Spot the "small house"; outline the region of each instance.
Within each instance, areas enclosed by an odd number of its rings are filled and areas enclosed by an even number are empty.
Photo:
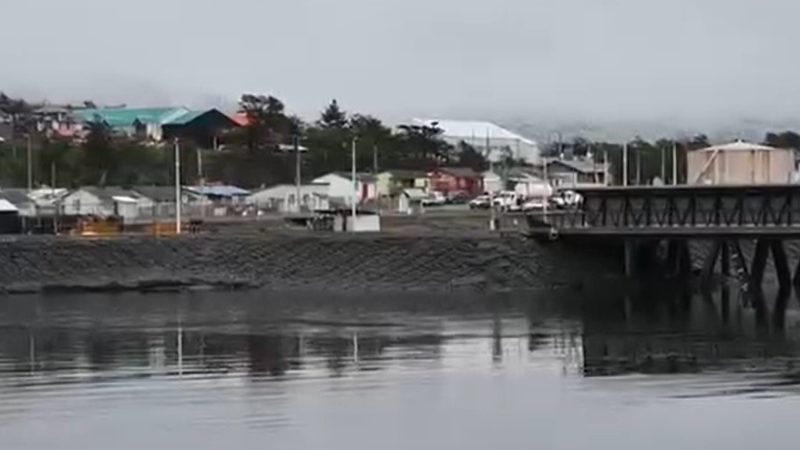
[[[21,232],[21,222],[18,208],[13,204],[7,200],[0,198],[0,234],[16,234]]]
[[[443,167],[436,169],[429,174],[430,184],[431,189],[446,194],[465,193],[472,197],[480,195],[484,192],[483,179],[482,175],[470,168],[466,167]]]
[[[0,189],[0,198],[13,205],[16,209],[18,215],[24,217],[33,217],[37,215],[37,211],[35,202],[29,195],[27,189],[17,188]]]
[[[171,218],[175,216],[176,212],[175,202],[176,196],[176,191],[174,186],[150,186],[143,185],[131,187],[131,190],[137,194],[143,199],[150,201],[140,200],[143,205],[140,211],[141,216],[157,218]],[[191,207],[194,207],[200,197],[184,189],[181,189],[181,202],[185,215],[192,215]],[[148,203],[150,207],[147,209]]]
[[[610,167],[608,163],[599,162],[592,158],[585,159],[549,159],[544,162],[547,166],[547,179],[554,187],[575,187],[591,185],[607,185],[612,180],[608,180]]]
[[[131,190],[118,187],[101,187],[87,186],[73,191],[64,197],[61,202],[63,214],[67,215],[109,217],[120,217],[126,223],[135,221],[142,215],[142,211],[150,210],[153,206],[153,201]]]
[[[377,184],[377,194],[382,198],[393,197],[397,196],[405,189],[413,188],[427,190],[429,186],[429,179],[427,173],[422,171],[404,170],[389,170],[376,174]]]
[[[244,204],[247,197],[251,195],[250,191],[235,186],[227,185],[207,185],[203,186],[193,186],[185,187],[185,191],[194,196],[203,199],[216,205],[227,206]]]
[[[297,213],[307,211],[326,210],[330,208],[330,204],[328,195],[329,185],[325,183],[313,183],[299,186],[287,184],[282,184],[274,186],[255,192],[246,198],[246,203],[255,207],[260,211],[272,211],[284,214],[289,213]]]
[[[352,179],[352,174],[344,172],[333,172],[317,178],[313,180],[312,184],[326,184],[329,186],[328,191],[328,196],[331,201],[338,201],[345,205],[352,205],[354,196],[357,204],[363,203],[377,199],[377,179],[374,175],[367,173],[357,173],[355,184]]]
[[[790,149],[782,149],[749,143],[740,140],[736,142],[692,151],[687,153],[687,184],[724,185],[782,184],[791,183],[795,169],[795,158],[794,151]]]
[[[403,189],[398,197],[398,212],[405,214],[411,214],[422,210],[422,201],[427,198],[427,194],[425,190],[417,188],[410,188],[406,189]]]
[[[496,194],[502,191],[512,191],[524,198],[543,197],[549,197],[552,193],[552,187],[540,177],[534,173],[533,169],[519,168],[514,167],[506,171],[488,171],[483,174],[484,180],[484,187],[487,192]]]

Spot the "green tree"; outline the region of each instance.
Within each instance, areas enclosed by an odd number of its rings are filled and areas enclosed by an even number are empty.
[[[318,123],[321,128],[326,129],[345,129],[348,125],[347,113],[341,109],[336,99],[334,99],[322,113]]]
[[[486,157],[474,147],[465,142],[461,141],[458,146],[457,158],[459,166],[469,167],[479,173],[485,171],[489,168],[489,163]]]
[[[89,185],[106,185],[109,173],[115,171],[117,160],[115,153],[115,146],[112,137],[112,130],[107,124],[98,118],[88,124],[88,133],[83,149],[82,174],[81,178],[83,183]]]
[[[785,132],[777,133],[771,132],[767,133],[763,144],[778,148],[782,148],[800,150],[800,134],[793,131],[783,131]]]

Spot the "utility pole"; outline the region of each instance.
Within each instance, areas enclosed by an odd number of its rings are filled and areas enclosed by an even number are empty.
[[[181,229],[181,187],[180,164],[180,147],[178,138],[174,138],[175,178],[175,221],[176,219],[175,228],[176,235],[180,235],[182,230]]]
[[[673,186],[678,185],[678,179],[677,181],[678,176],[677,157],[677,142],[673,142],[672,157],[672,182]]]
[[[636,160],[636,184],[637,186],[641,185],[642,167],[641,162],[642,164],[641,157],[641,148],[637,149],[635,149],[636,151],[635,153],[636,157],[635,162]]]
[[[32,154],[32,138],[30,133],[28,133],[27,138],[27,187],[29,194],[33,189],[33,177]]]
[[[205,182],[203,161],[201,148],[197,148],[196,150],[197,166],[199,182],[202,192],[206,191],[205,190]],[[201,209],[200,213],[202,218],[205,218],[206,213],[205,208],[205,204],[202,200],[199,208]],[[214,146],[216,150],[216,136]]]
[[[660,149],[661,151],[661,175],[662,183],[666,185],[666,150],[662,145]]]
[[[358,136],[354,136],[352,139],[352,168],[351,166],[352,174],[353,189],[352,206],[352,221],[353,219],[352,227],[354,229],[349,231],[354,231],[357,218],[357,201],[358,191],[357,171],[356,153]]]
[[[50,177],[51,189],[51,196],[53,204],[54,209],[53,214],[53,231],[54,235],[58,235],[58,219],[60,206],[58,201],[56,197],[56,185],[57,181],[56,172],[56,163],[54,159],[51,163],[50,171],[51,171]]]
[[[301,209],[301,159],[299,143],[299,137],[296,133],[293,136],[293,142],[294,150],[296,157],[295,177],[296,187],[296,196],[297,212],[300,213]]]
[[[626,187],[628,186],[628,146],[627,142],[623,144],[623,186]]]
[[[490,193],[490,231],[496,231],[497,218],[495,206],[494,201],[495,197],[493,189]],[[492,175],[496,175],[494,169],[494,162],[492,158],[491,146],[489,134],[487,129],[486,138],[486,149],[490,164],[490,171]]]
[[[608,150],[604,150],[603,170],[604,170],[603,180],[605,186],[609,186],[609,171],[608,154]]]
[[[378,146],[376,141],[374,144],[373,142],[373,174],[377,176],[379,168],[378,159]]]

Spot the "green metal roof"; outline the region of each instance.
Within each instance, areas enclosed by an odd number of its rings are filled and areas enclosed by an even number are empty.
[[[170,120],[164,124],[173,125],[184,125],[194,120],[202,115],[210,111],[206,110],[199,111],[189,111],[177,117]]]
[[[165,107],[163,108],[122,108],[90,109],[75,111],[74,114],[79,120],[90,122],[100,119],[112,127],[130,127],[137,121],[146,124],[164,124],[183,116],[190,112],[188,109],[181,107]]]

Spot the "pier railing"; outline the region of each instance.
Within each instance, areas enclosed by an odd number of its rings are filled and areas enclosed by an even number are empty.
[[[783,185],[779,186],[707,186],[600,188],[582,190],[583,203],[574,209],[543,212],[528,215],[529,224],[533,232],[599,234],[651,234],[656,233],[673,234],[677,233],[696,234],[714,233],[729,234],[800,234],[800,185]]]

